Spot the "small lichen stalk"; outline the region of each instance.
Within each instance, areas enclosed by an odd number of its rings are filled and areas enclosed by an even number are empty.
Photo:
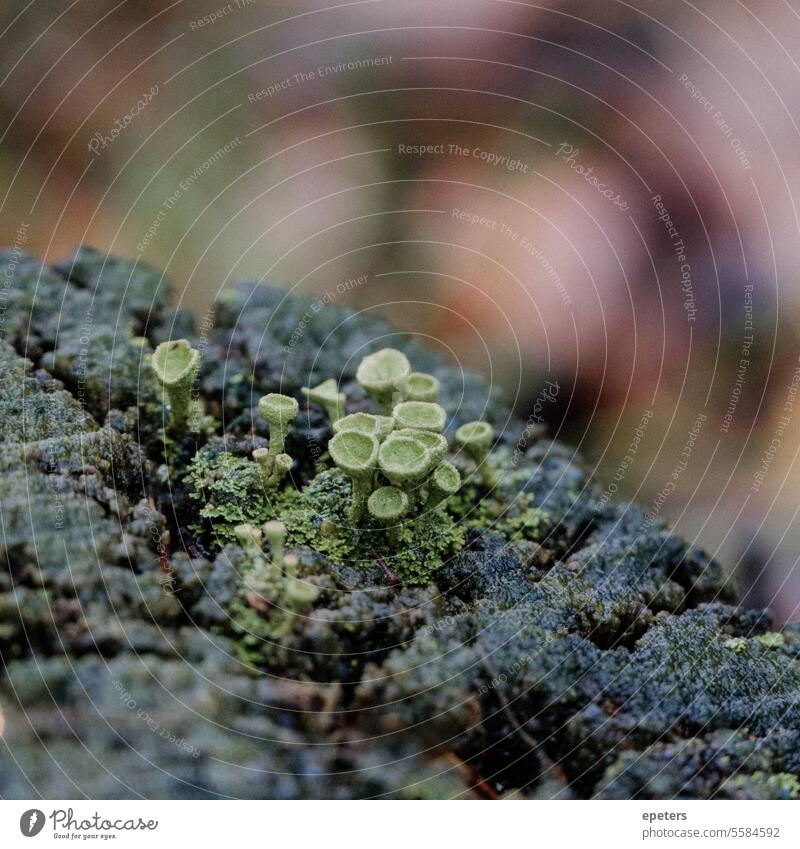
[[[152,368],[168,399],[171,425],[177,427],[184,426],[188,418],[192,400],[192,389],[201,365],[200,352],[185,339],[162,342],[154,351],[151,361]]]

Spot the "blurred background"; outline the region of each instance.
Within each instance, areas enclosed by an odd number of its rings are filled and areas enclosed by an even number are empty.
[[[83,242],[152,264],[173,281],[177,301],[202,315],[218,291],[241,278],[261,279],[359,309],[374,310],[502,386],[507,403],[583,453],[610,499],[637,499],[735,570],[749,604],[773,606],[779,621],[800,619],[799,501],[800,399],[798,178],[800,174],[800,4],[795,0],[632,0],[553,0],[540,4],[518,0],[198,0],[6,1],[0,9],[0,229],[3,243],[54,260]]]

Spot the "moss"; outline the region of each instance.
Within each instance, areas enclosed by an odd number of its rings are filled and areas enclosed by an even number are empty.
[[[297,574],[297,558],[293,555],[270,561],[256,544],[245,549],[243,553],[232,546],[226,547],[221,556],[228,558],[231,567],[239,577],[237,589],[227,608],[230,615],[230,629],[238,638],[236,645],[241,659],[247,664],[259,664],[263,662],[271,644],[287,637],[300,617],[309,611],[320,592],[313,582],[301,579]]]
[[[289,528],[289,545],[305,545],[321,553],[338,565],[362,566],[378,562],[386,565],[389,580],[394,576],[405,584],[427,583],[451,555],[463,548],[466,530],[450,516],[432,512],[402,523],[396,533],[391,535],[381,522],[368,516],[358,528],[352,528],[347,515],[347,506],[350,500],[350,484],[346,476],[337,470],[321,472],[295,502],[281,512],[281,518]]]
[[[736,590],[722,566],[631,504],[606,504],[573,449],[540,438],[526,446],[515,438],[523,429],[481,378],[448,366],[414,341],[392,332],[392,344],[415,367],[436,378],[450,441],[458,427],[484,414],[498,434],[482,481],[473,458],[447,448],[446,439],[396,431],[420,442],[436,464],[452,463],[466,483],[433,511],[427,506],[436,478],[409,486],[407,511],[393,528],[368,514],[356,528],[346,527],[351,484],[330,459],[331,422],[313,402],[287,428],[284,450],[294,463],[282,484],[266,491],[253,452],[266,447],[269,428],[257,411],[258,398],[277,391],[295,399],[335,374],[351,419],[367,427],[376,405],[355,378],[359,357],[376,351],[391,330],[384,322],[333,307],[315,311],[302,296],[246,283],[225,293],[199,338],[189,318],[166,307],[166,284],[156,272],[85,249],[73,260],[49,268],[26,256],[13,263],[4,369],[0,382],[5,442],[0,457],[0,621],[0,700],[6,725],[0,756],[0,791],[4,797],[203,797],[407,797],[496,796],[633,798],[785,798],[796,795],[800,762],[800,629],[773,630],[768,612],[736,609]],[[163,406],[141,379],[141,364],[151,349],[178,333],[204,355],[195,394],[213,420],[190,434],[164,433]],[[288,527],[284,551],[237,542],[236,526],[277,519]],[[92,315],[89,357],[79,349],[87,315]],[[119,349],[120,368],[105,374],[103,356]],[[368,484],[377,491],[389,482],[378,469]]]
[[[95,430],[99,427],[92,417],[72,395],[65,391],[62,384],[43,371],[34,372],[32,364],[27,360],[19,356],[5,343],[0,342],[0,437],[5,445],[12,443],[32,443],[45,439],[62,437]]]
[[[800,799],[800,782],[796,775],[787,773],[768,774],[762,771],[758,771],[750,774],[739,774],[725,782],[721,790],[722,795],[743,799]]]
[[[228,542],[236,542],[235,528],[244,522],[258,526],[271,519],[279,518],[283,512],[298,502],[300,496],[292,490],[278,491],[264,488],[261,470],[256,461],[222,450],[217,443],[198,452],[190,464],[183,482],[187,488],[187,497],[198,506],[198,514],[205,522],[191,522],[188,527],[204,541],[209,550],[218,549]]]
[[[559,515],[540,506],[541,498],[536,492],[525,491],[525,487],[531,484],[531,470],[529,466],[513,468],[511,464],[511,451],[502,447],[490,461],[483,461],[495,470],[491,473],[496,482],[491,497],[487,497],[487,491],[481,483],[473,479],[462,486],[461,491],[449,499],[447,509],[468,528],[478,531],[490,530],[503,536],[510,541],[526,541],[538,543],[547,543],[552,547],[556,546],[555,532],[559,524]],[[577,495],[571,499],[574,505],[579,500]],[[469,475],[468,466],[463,474]]]

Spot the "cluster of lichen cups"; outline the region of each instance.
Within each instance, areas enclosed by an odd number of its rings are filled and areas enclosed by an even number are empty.
[[[357,370],[356,379],[372,397],[381,411],[377,415],[361,412],[332,418],[334,434],[327,447],[335,465],[351,479],[352,499],[348,515],[349,523],[356,524],[363,519],[365,512],[386,529],[390,542],[398,539],[402,522],[411,516],[434,509],[460,489],[461,479],[458,469],[446,459],[449,446],[443,434],[447,417],[444,410],[436,401],[440,384],[434,376],[412,371],[408,359],[402,352],[387,348],[363,358]],[[464,446],[485,479],[487,475],[486,457],[493,433],[490,425],[475,421],[466,429],[460,428]],[[326,387],[329,398],[337,397],[335,384],[328,381],[314,392]],[[487,431],[490,435],[486,451],[481,453]],[[303,390],[309,398],[311,390]]]
[[[236,537],[248,560],[248,564],[243,573],[243,594],[248,607],[260,614],[268,614],[268,636],[275,638],[281,637],[290,631],[297,617],[309,608],[319,595],[319,588],[297,576],[298,559],[296,555],[283,553],[287,531],[286,527],[281,521],[268,521],[259,529],[247,523],[235,527]],[[267,561],[262,550],[262,538],[266,538],[270,545],[272,557]]]
[[[334,433],[327,447],[334,464],[351,479],[352,498],[346,519],[354,525],[362,521],[366,513],[387,532],[388,539],[397,541],[403,521],[438,507],[461,488],[461,472],[446,459],[449,447],[443,433],[446,422],[445,410],[436,402],[440,383],[433,375],[412,371],[405,353],[386,347],[361,359],[355,378],[374,400],[380,412],[346,414],[346,398],[332,377],[314,388],[302,387],[302,392],[308,401],[322,406],[330,419]],[[293,467],[292,457],[285,450],[285,441],[292,423],[299,413],[299,404],[293,397],[274,392],[261,397],[257,410],[269,426],[269,446],[253,449],[252,457],[258,465],[264,490],[277,489]],[[152,356],[152,367],[168,398],[171,426],[176,429],[184,427],[191,408],[192,387],[200,366],[200,353],[183,339],[160,344]],[[455,441],[475,463],[476,475],[488,486],[496,484],[496,476],[486,460],[494,438],[492,426],[482,420],[463,425],[456,431]],[[251,532],[242,530],[242,540]]]
[[[412,507],[437,506],[443,496],[457,491],[460,485],[460,475],[455,467],[443,461],[448,449],[447,441],[442,434],[445,418],[444,410],[435,402],[411,402],[397,404],[392,417],[357,413],[340,419],[334,426],[335,434],[328,446],[332,461],[351,478],[353,496],[348,518],[351,523],[360,522],[366,509],[374,519],[388,528],[395,528]],[[441,480],[447,485],[446,493],[437,483]],[[448,471],[436,475],[441,466]]]
[[[372,397],[381,412],[377,414],[361,412],[345,415],[346,398],[332,377],[315,387],[302,387],[302,393],[311,402],[320,404],[329,415],[334,433],[328,445],[329,454],[335,465],[350,478],[352,498],[346,519],[354,525],[362,521],[366,513],[386,530],[390,539],[397,540],[401,524],[406,518],[434,509],[460,489],[461,476],[456,466],[446,460],[449,445],[443,434],[446,422],[445,410],[436,402],[440,382],[431,375],[412,371],[407,356],[398,350],[386,348],[364,357],[357,370],[356,379]],[[289,396],[273,393],[260,398],[259,411],[270,427],[269,449],[257,448],[252,455],[260,465],[264,487],[276,487],[291,468],[293,459],[284,452],[284,442],[290,425],[299,412],[297,401]],[[463,425],[456,431],[456,441],[475,462],[477,473],[488,486],[496,480],[486,460],[495,434],[490,424],[478,421]]]

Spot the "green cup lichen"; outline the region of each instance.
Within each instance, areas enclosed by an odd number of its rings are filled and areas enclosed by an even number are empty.
[[[474,421],[465,424],[458,428],[455,434],[455,442],[462,447],[475,463],[477,468],[477,472],[484,484],[489,487],[495,486],[497,482],[497,475],[489,466],[487,461],[490,449],[494,440],[494,429],[489,423],[482,421]]]
[[[398,525],[409,509],[409,498],[405,492],[395,486],[383,486],[375,490],[368,499],[368,511],[372,517],[387,529],[388,540],[392,543],[396,543],[399,535],[399,529]]]
[[[268,448],[262,448],[253,449],[251,455],[258,464],[260,469],[262,482],[265,488],[269,487],[273,464]]]
[[[273,462],[278,455],[284,452],[285,439],[288,433],[291,422],[296,418],[299,412],[299,405],[295,398],[277,393],[270,393],[261,398],[258,405],[259,412],[269,426],[269,454]]]
[[[461,485],[461,477],[457,468],[449,462],[438,465],[428,481],[429,495],[426,505],[427,509],[435,507],[451,496],[457,493]]]
[[[356,431],[345,431],[338,433],[329,441],[328,450],[335,464],[350,477],[352,484],[352,502],[349,515],[350,522],[358,522],[363,516],[372,487],[378,458],[379,442],[374,436]]]
[[[285,524],[278,520],[271,520],[262,525],[263,535],[270,545],[272,554],[272,562],[274,567],[279,570],[283,570],[283,549],[287,534],[287,529]]]
[[[442,434],[431,431],[412,429],[414,428],[402,428],[393,432],[401,436],[406,436],[419,442],[426,450],[430,452],[432,464],[435,465],[441,462],[447,454],[449,447],[447,440]]]
[[[282,453],[276,456],[273,463],[271,475],[269,481],[270,486],[278,487],[286,476],[291,470],[294,464],[292,457],[288,454]]]
[[[262,533],[259,529],[248,523],[243,523],[234,527],[234,532],[237,540],[242,548],[252,553],[261,553],[260,547],[261,543]]]
[[[186,422],[192,398],[192,387],[200,368],[200,352],[184,339],[162,342],[155,350],[151,359],[151,366],[169,400],[170,420],[174,426],[181,426]]]
[[[251,455],[258,464],[260,469],[262,483],[265,489],[278,487],[284,478],[291,470],[294,464],[292,457],[284,452],[274,457],[270,455],[269,449],[261,447],[252,451]]]
[[[414,488],[421,484],[429,473],[433,465],[431,454],[419,441],[412,437],[396,435],[391,435],[380,447],[378,458],[379,468],[383,475],[395,486],[412,495]]]
[[[362,412],[358,412],[343,417],[333,424],[334,434],[349,430],[365,433],[376,437],[379,441],[383,441],[394,429],[395,423],[392,417],[377,415]]]
[[[357,369],[356,378],[359,383],[373,398],[383,413],[387,414],[391,412],[394,403],[405,398],[407,381],[411,371],[410,364],[406,355],[395,349],[385,348],[363,358]]]
[[[286,579],[284,594],[287,607],[296,615],[313,603],[319,596],[319,588],[307,581],[292,575]],[[296,555],[287,555],[285,559],[289,569],[295,569],[298,561]]]
[[[308,400],[319,404],[324,408],[331,422],[335,423],[345,415],[346,395],[339,391],[338,385],[335,379],[331,378],[312,388],[302,386],[301,391]]]
[[[444,409],[436,403],[419,401],[406,401],[395,405],[393,412],[393,417],[398,428],[410,428],[440,433],[444,430],[446,419],[446,414]]]
[[[412,372],[409,376],[407,383],[407,388],[406,399],[410,401],[431,402],[437,402],[440,385],[439,380],[432,375],[422,372]]]

